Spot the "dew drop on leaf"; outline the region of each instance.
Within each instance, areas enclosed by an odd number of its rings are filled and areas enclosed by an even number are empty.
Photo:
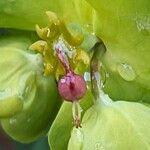
[[[118,63],[117,69],[119,74],[124,80],[129,81],[133,81],[136,77],[135,71],[134,70],[131,65],[124,63],[120,63],[119,65]]]
[[[84,75],[84,80],[87,81],[91,81],[91,79],[90,72],[85,72]]]

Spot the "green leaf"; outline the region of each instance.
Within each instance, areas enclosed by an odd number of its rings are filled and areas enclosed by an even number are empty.
[[[70,140],[68,146],[68,150],[88,150],[103,149],[108,150],[106,149],[117,150],[125,150],[129,149],[140,150],[149,150],[150,146],[150,132],[149,128],[150,124],[150,107],[139,103],[131,102],[120,101],[114,102],[106,95],[101,93],[101,97],[100,98],[91,108],[86,111],[83,117],[82,124],[82,128],[76,129],[74,128],[72,132]]]

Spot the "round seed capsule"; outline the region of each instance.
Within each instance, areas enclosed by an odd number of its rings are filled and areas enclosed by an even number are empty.
[[[75,74],[71,72],[72,73],[68,73],[63,77],[61,78],[58,84],[58,87],[59,93],[65,100],[73,102],[74,101],[78,100],[82,98],[86,92],[86,83],[83,77],[79,75]]]

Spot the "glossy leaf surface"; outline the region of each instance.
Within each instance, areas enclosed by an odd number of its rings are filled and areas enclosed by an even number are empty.
[[[121,150],[119,149],[125,150],[129,149],[140,150],[149,150],[150,146],[150,132],[149,128],[150,124],[150,107],[145,105],[133,102],[128,102],[122,101],[114,102],[107,96],[109,95],[101,94],[101,96],[99,100],[89,109],[85,112],[82,122],[82,128],[76,129],[74,127],[68,146],[68,150],[93,150],[97,149],[99,150],[103,149],[108,150]]]

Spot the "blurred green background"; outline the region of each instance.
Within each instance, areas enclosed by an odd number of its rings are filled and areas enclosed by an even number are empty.
[[[47,137],[42,138],[39,140],[30,144],[23,144],[16,142],[11,139],[3,132],[1,128],[0,129],[0,150],[49,150],[48,142],[47,139],[48,141]]]

